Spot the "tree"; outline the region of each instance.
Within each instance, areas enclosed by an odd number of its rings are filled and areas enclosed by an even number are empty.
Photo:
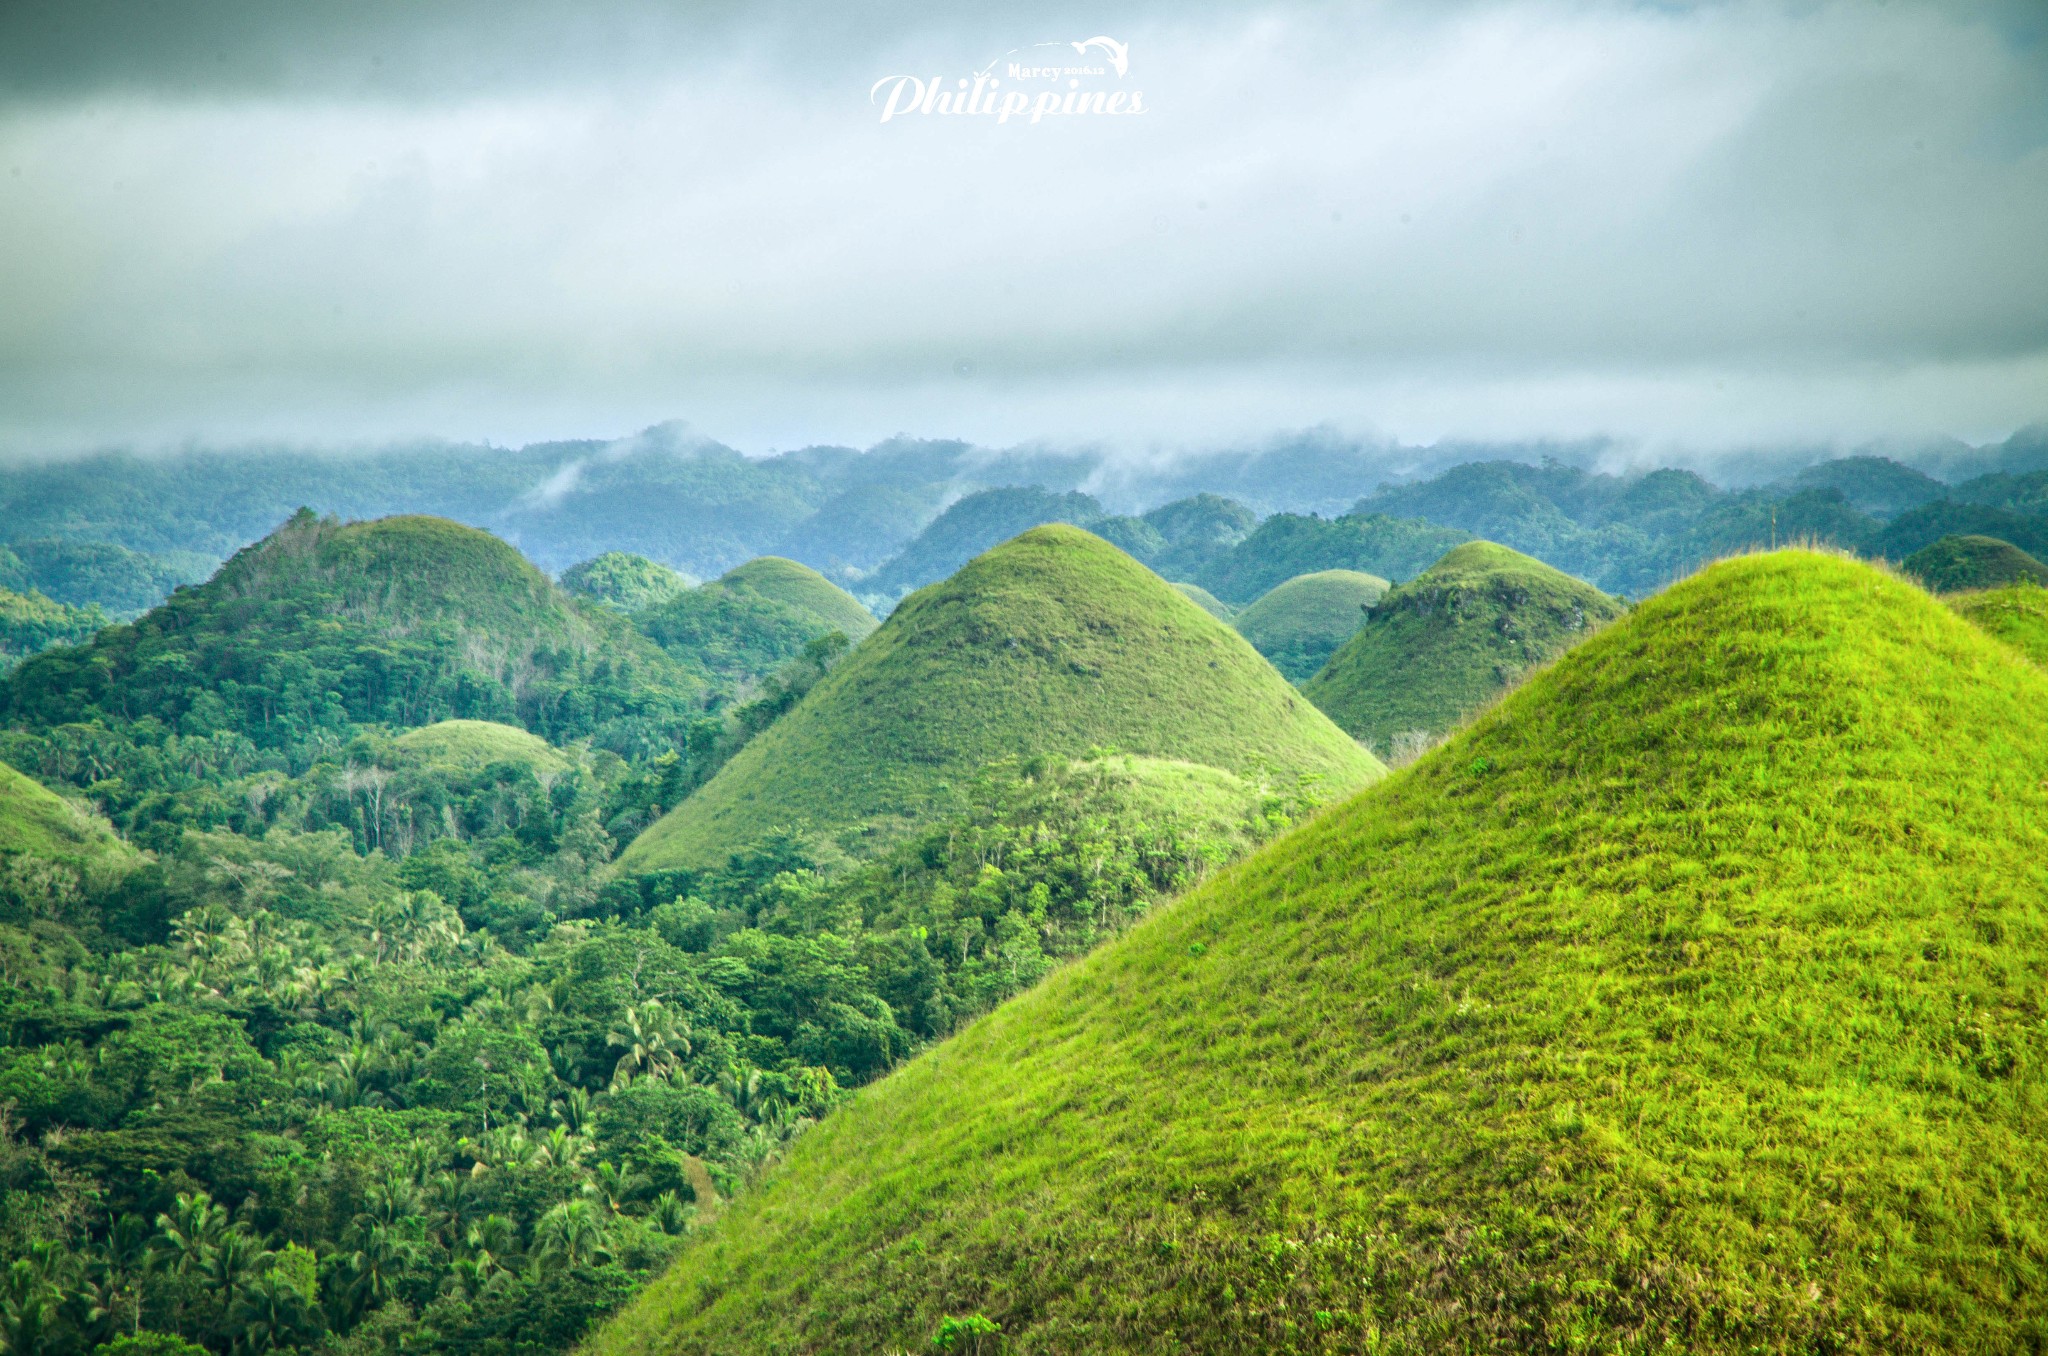
[[[657,999],[651,999],[639,1005],[626,1007],[622,1026],[609,1034],[608,1044],[624,1049],[614,1068],[612,1085],[615,1089],[627,1086],[637,1077],[669,1078],[680,1066],[681,1060],[691,1052],[689,1028]]]
[[[580,1199],[558,1203],[542,1216],[535,1228],[535,1261],[540,1271],[573,1270],[609,1256],[609,1239],[603,1216],[589,1199]]]

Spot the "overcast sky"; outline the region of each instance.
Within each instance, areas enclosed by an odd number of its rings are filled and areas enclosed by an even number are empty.
[[[1581,3],[1157,5],[563,4],[445,0],[13,0],[0,10],[0,451],[282,436],[328,443],[422,434],[501,441],[614,434],[673,417],[747,451],[911,433],[1005,443],[1036,437],[1206,445],[1311,424],[1409,440],[1598,434],[1693,447],[1943,433],[1981,441],[2048,416],[2048,3]],[[1125,45],[1127,70],[1088,77],[1085,88],[1141,93],[1143,114],[1013,119],[906,114],[883,122],[870,90],[893,75],[957,77],[1100,35]]]

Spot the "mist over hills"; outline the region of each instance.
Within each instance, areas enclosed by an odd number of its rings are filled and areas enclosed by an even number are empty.
[[[1342,567],[1406,578],[1444,549],[1401,569],[1334,551],[1276,576],[1244,580],[1218,556],[1272,514],[1409,518],[1504,542],[1615,591],[1640,594],[1727,550],[1771,542],[1811,537],[1899,556],[1955,531],[2027,536],[2044,506],[2039,473],[2048,469],[2048,430],[2036,426],[1984,447],[1940,441],[1847,450],[1799,447],[1665,459],[1605,442],[1399,445],[1310,430],[1250,446],[1140,455],[1106,448],[990,447],[902,436],[863,450],[826,445],[751,457],[672,423],[621,439],[545,442],[517,448],[427,442],[349,452],[276,447],[102,455],[0,467],[0,536],[22,563],[0,556],[0,585],[130,617],[256,538],[301,506],[351,519],[429,512],[501,534],[551,574],[611,550],[637,554],[703,579],[769,553],[799,560],[882,605],[1037,521],[1080,520],[1164,573],[1241,604],[1295,573]],[[952,503],[982,490],[1042,494],[1039,505],[964,526],[940,518]],[[1192,536],[1167,507],[1188,499],[1229,508]]]

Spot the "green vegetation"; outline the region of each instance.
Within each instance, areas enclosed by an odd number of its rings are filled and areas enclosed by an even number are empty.
[[[2048,590],[2030,582],[1999,588],[1958,595],[1949,600],[1957,612],[1990,634],[2015,648],[2038,664],[2048,666]]]
[[[47,653],[20,666],[0,692],[0,715],[46,726],[98,720],[112,726],[153,720],[158,728],[196,735],[240,734],[264,749],[297,747],[354,722],[414,726],[453,716],[513,721],[558,739],[605,731],[607,725],[671,721],[699,702],[702,689],[615,618],[579,608],[506,544],[485,533],[433,518],[399,518],[344,525],[303,512],[265,540],[239,553],[207,584],[184,591],[137,623],[108,629],[86,647]]]
[[[470,775],[484,773],[492,764],[505,763],[532,770],[536,774],[565,772],[571,759],[542,739],[518,727],[488,721],[451,719],[402,733],[392,741],[394,748],[425,763],[432,769]]]
[[[588,1348],[595,1354],[914,1349],[947,1317],[974,1312],[1001,1326],[1006,1351],[2011,1351],[2034,1340],[2048,1283],[2040,1196],[2018,1188],[2048,1170],[2041,1115],[2048,1054],[2037,1003],[2048,965],[2040,900],[2048,895],[2048,681],[1908,584],[1835,556],[1788,551],[1715,565],[1583,644],[1414,768],[1290,835],[870,1090],[819,1127]]]
[[[564,590],[631,615],[668,600],[688,590],[693,582],[669,567],[630,553],[611,551],[579,563],[563,573],[558,581]]]
[[[0,672],[19,660],[59,644],[76,644],[90,638],[111,621],[96,604],[78,608],[56,603],[38,593],[21,594],[0,587]]]
[[[758,680],[801,656],[808,644],[834,632],[856,642],[872,632],[879,623],[856,599],[809,567],[779,558],[762,558],[738,567],[721,578],[649,608],[634,619],[641,630],[672,656],[721,682],[741,684]]]
[[[1286,678],[1299,684],[1319,671],[1334,652],[1364,624],[1366,612],[1389,590],[1388,580],[1351,570],[1327,570],[1297,577],[1282,584],[1256,600],[1235,617],[1233,624]]]
[[[815,835],[826,844],[860,857],[955,808],[960,789],[981,767],[1007,757],[1079,756],[1098,746],[1216,766],[1251,779],[1319,778],[1330,791],[1347,790],[1373,777],[1379,766],[1283,682],[1248,644],[1128,556],[1078,528],[1050,526],[1032,530],[976,559],[949,580],[904,600],[886,624],[783,718],[734,756],[715,777],[629,846],[621,861],[631,870],[708,866],[780,829]]]
[[[99,608],[115,619],[128,619],[160,603],[175,587],[205,578],[218,559],[187,550],[153,554],[106,542],[34,539],[14,541],[0,549],[0,588],[39,593],[59,604],[82,609]]]
[[[1235,614],[1235,609],[1217,599],[1207,591],[1194,584],[1183,582],[1174,583],[1175,589],[1218,620],[1229,621]]]
[[[865,593],[891,601],[919,587],[947,578],[971,559],[1033,527],[1050,523],[1089,523],[1103,517],[1100,503],[1080,492],[1055,493],[1038,486],[986,489],[965,496],[948,507],[897,555],[860,584]]]
[[[68,869],[99,872],[132,864],[135,854],[107,828],[45,787],[0,762],[0,891],[17,892],[19,881],[9,879],[25,864],[19,859],[32,858]]]
[[[1623,606],[1588,585],[1510,549],[1483,541],[1456,547],[1422,575],[1390,591],[1366,616],[1365,624],[1303,688],[1304,693],[1352,736],[1402,762],[1513,685],[1529,668],[1547,661],[1620,613]]]
[[[1905,558],[1903,568],[1937,593],[1995,588],[2022,581],[2048,585],[2048,566],[2008,542],[1985,536],[1962,535],[1945,537]]]
[[[1470,533],[1413,519],[1397,519],[1382,515],[1341,517],[1333,519],[1282,513],[1268,518],[1250,535],[1205,567],[1195,580],[1221,598],[1240,605],[1255,600],[1293,577],[1334,569],[1360,572],[1388,579],[1405,579],[1414,576],[1451,548],[1470,539]]]

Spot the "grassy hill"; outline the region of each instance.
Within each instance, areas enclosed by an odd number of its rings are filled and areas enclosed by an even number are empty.
[[[1234,616],[1235,610],[1229,605],[1222,602],[1207,591],[1194,584],[1182,582],[1173,584],[1175,589],[1218,620],[1228,621]]]
[[[1530,666],[1547,661],[1599,625],[1621,614],[1622,605],[1591,587],[1533,559],[1492,543],[1476,542],[1457,547],[1416,578],[1389,591],[1368,614],[1364,625],[1302,689],[1347,732],[1379,750],[1418,733],[1440,735],[1514,683]]]
[[[560,586],[571,593],[632,615],[681,594],[694,582],[669,567],[632,553],[611,551],[574,565],[560,575]]]
[[[23,663],[0,687],[0,720],[34,727],[97,719],[118,727],[148,716],[183,735],[241,734],[263,747],[283,747],[360,722],[407,728],[455,717],[505,721],[563,740],[636,720],[658,728],[695,710],[704,687],[636,634],[622,617],[570,598],[508,544],[484,532],[439,519],[410,516],[344,524],[303,511],[262,541],[238,553],[207,583],[183,590],[136,622],[103,630],[89,645],[46,653]]]
[[[1039,486],[1010,486],[983,490],[965,496],[948,506],[895,556],[860,583],[864,593],[890,599],[948,577],[974,557],[1038,524],[1087,522],[1103,516],[1100,503],[1081,492],[1051,492]]]
[[[1470,533],[1418,519],[1393,517],[1378,513],[1329,519],[1281,512],[1270,517],[1230,549],[1210,560],[1195,576],[1195,581],[1226,601],[1239,605],[1247,604],[1290,579],[1304,574],[1335,569],[1356,571],[1396,580],[1412,577],[1456,545],[1471,540]]]
[[[818,833],[859,854],[951,809],[964,782],[985,765],[1005,757],[1082,756],[1095,747],[1211,765],[1246,777],[1318,774],[1334,789],[1350,789],[1375,775],[1380,767],[1293,690],[1239,636],[1125,554],[1076,527],[1035,528],[977,558],[950,579],[907,598],[881,629],[823,679],[797,707],[740,751],[716,776],[636,840],[621,859],[630,870],[706,866],[779,828]]]
[[[97,822],[45,787],[5,764],[0,762],[0,863],[17,854],[81,868],[125,864],[135,858],[134,852],[101,823]]]
[[[471,776],[497,763],[510,763],[542,771],[561,771],[572,765],[569,756],[526,730],[501,723],[453,718],[403,733],[394,742],[397,748],[432,768]]]
[[[986,1316],[1008,1352],[2005,1351],[2029,1349],[2048,1321],[2048,1206],[2033,1185],[2048,1172],[2048,1045],[2037,1003],[2048,974],[2048,681],[1911,585],[1840,557],[1784,552],[1721,563],[1645,602],[1406,772],[1284,838],[869,1090],[821,1125],[587,1348],[597,1356],[927,1348],[946,1317]]]
[[[1907,557],[1902,563],[1905,570],[1939,593],[1998,587],[2022,581],[2048,585],[2048,565],[2008,542],[1992,537],[1973,535],[1947,536]]]
[[[718,579],[651,607],[634,618],[640,630],[675,658],[729,683],[760,679],[800,655],[808,643],[836,631],[857,643],[880,624],[857,600],[808,566],[782,558],[766,557],[743,564]]]
[[[2048,589],[2029,583],[1958,595],[1949,600],[1956,611],[1985,631],[2012,646],[2039,664],[2048,665]]]
[[[1390,586],[1386,579],[1352,570],[1326,570],[1296,577],[1274,588],[1236,615],[1233,625],[1290,681],[1301,682],[1320,670],[1332,654],[1364,624],[1366,610],[1379,601]]]

